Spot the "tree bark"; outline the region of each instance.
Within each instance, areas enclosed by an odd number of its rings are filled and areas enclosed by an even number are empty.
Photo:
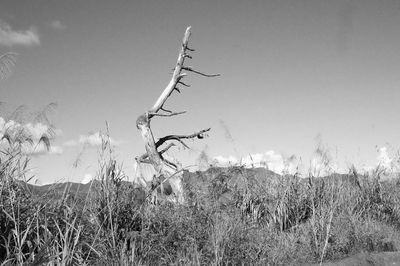
[[[136,158],[137,164],[144,163],[151,164],[154,168],[157,174],[153,179],[151,184],[147,184],[147,190],[156,198],[158,189],[162,194],[169,194],[168,188],[171,189],[176,201],[183,202],[184,198],[183,196],[182,181],[183,172],[180,167],[164,158],[163,154],[170,148],[176,145],[169,143],[165,148],[159,151],[158,149],[168,142],[173,141],[177,141],[188,149],[188,147],[182,140],[195,138],[202,139],[211,128],[198,131],[190,135],[170,135],[160,138],[156,143],[151,127],[151,119],[157,116],[162,117],[169,117],[186,113],[184,112],[176,112],[170,111],[164,108],[165,103],[174,91],[181,92],[181,90],[178,86],[190,87],[181,81],[188,74],[182,72],[185,71],[210,77],[217,76],[220,74],[212,75],[208,75],[195,70],[190,67],[184,66],[185,60],[192,58],[189,52],[195,51],[187,46],[191,33],[191,27],[188,27],[185,32],[180,53],[179,51],[177,62],[170,81],[157,100],[151,108],[143,114],[139,116],[136,122],[136,126],[140,132],[145,144],[146,153]]]

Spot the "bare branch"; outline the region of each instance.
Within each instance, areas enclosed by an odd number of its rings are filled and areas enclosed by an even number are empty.
[[[187,76],[187,73],[181,73],[177,78],[178,82],[184,77]]]
[[[174,170],[178,170],[178,166],[174,163],[164,158],[162,158],[162,160],[174,168],[176,169]]]
[[[140,156],[135,158],[135,159],[138,163],[142,163],[151,164],[153,163],[148,159],[148,154],[146,154],[148,153],[144,154]]]
[[[163,149],[164,150],[159,151],[160,156],[161,155],[167,151],[169,149],[174,146],[177,146],[173,143],[170,143],[168,146]]]
[[[200,139],[204,138],[204,133],[205,133],[211,130],[211,128],[208,128],[192,134],[190,135],[169,135],[161,138],[157,141],[155,145],[156,147],[157,148],[163,144],[167,141],[174,140],[181,142],[185,147],[189,148],[187,145],[183,143],[182,139],[189,139],[196,138]]]
[[[135,158],[136,161],[142,163],[146,163],[151,164],[150,160],[148,160],[148,156],[149,157],[147,153],[144,154],[140,156]],[[169,145],[162,150],[158,152],[161,155],[170,149],[171,147],[176,146],[174,143],[170,143]]]
[[[153,113],[148,113],[152,116],[168,117],[174,116],[186,113],[186,111],[181,111],[183,112],[172,112],[167,114]]]
[[[185,70],[201,75],[207,77],[216,77],[221,75],[219,74],[206,74],[195,70],[191,67],[182,67],[183,70]]]
[[[161,110],[168,113],[173,113],[173,112],[162,107],[159,109]],[[154,112],[153,114],[155,114]]]
[[[175,140],[180,142],[185,148],[190,149],[190,148],[186,143],[181,140],[181,139],[178,138],[176,139]]]
[[[190,87],[192,86],[184,83],[185,82],[179,81],[178,84],[180,84],[186,87]]]
[[[183,140],[196,138],[200,139],[204,138],[206,132],[210,131],[210,128],[199,131],[189,135],[171,135],[160,138],[156,143],[150,124],[151,119],[156,116],[169,117],[186,113],[184,112],[174,112],[164,108],[167,100],[175,90],[180,93],[184,87],[189,87],[191,86],[182,81],[184,77],[188,75],[189,71],[207,77],[212,77],[219,76],[219,74],[213,75],[205,74],[195,70],[191,67],[185,67],[185,58],[192,59],[192,56],[188,53],[195,50],[188,47],[189,38],[191,34],[191,27],[187,27],[185,33],[172,76],[168,84],[164,89],[152,107],[146,112],[137,118],[136,125],[140,132],[145,144],[146,153],[136,159],[138,163],[142,162],[151,164],[158,175],[153,177],[153,182],[149,191],[150,195],[157,187],[162,185],[166,180],[170,180],[170,184],[177,198],[178,202],[183,202],[183,193],[181,181],[182,177],[182,171],[181,166],[164,158],[162,155],[179,142],[186,148],[189,148]]]
[[[183,38],[181,50],[178,56],[177,62],[171,79],[169,83],[157,100],[153,107],[152,107],[150,111],[157,113],[162,107],[176,86],[177,82],[183,77],[181,73],[182,68],[184,61],[188,43],[191,32],[191,30],[190,32],[191,27],[188,27],[185,32],[184,38]]]

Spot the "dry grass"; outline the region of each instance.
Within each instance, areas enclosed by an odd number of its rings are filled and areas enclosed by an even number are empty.
[[[186,203],[181,205],[164,202],[154,205],[146,202],[144,191],[124,182],[121,166],[116,161],[106,136],[101,150],[97,178],[86,195],[71,194],[67,186],[61,198],[55,198],[49,193],[39,197],[29,192],[24,183],[29,165],[29,157],[21,153],[16,144],[2,151],[0,166],[0,265],[160,265],[298,265],[304,263],[317,263],[344,258],[360,252],[385,252],[398,250],[400,242],[400,180],[380,181],[378,172],[368,176],[357,174],[354,168],[348,175],[332,175],[323,178],[311,176],[306,179],[288,175],[283,177],[273,175],[259,169],[246,169],[242,167],[216,168],[193,174],[186,173],[184,182]]]

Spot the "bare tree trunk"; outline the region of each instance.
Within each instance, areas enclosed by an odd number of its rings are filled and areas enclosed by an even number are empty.
[[[192,69],[192,68],[184,65],[186,59],[192,59],[188,52],[195,51],[187,46],[191,32],[191,27],[188,27],[186,30],[175,68],[170,81],[157,100],[151,109],[138,117],[136,125],[141,134],[145,144],[146,153],[141,156],[136,158],[137,164],[144,163],[151,164],[157,173],[152,182],[148,186],[147,190],[157,196],[157,190],[160,189],[161,193],[170,194],[170,189],[175,196],[178,202],[183,202],[182,180],[183,170],[177,165],[164,158],[163,154],[170,148],[176,145],[170,141],[176,141],[188,149],[188,147],[183,140],[194,138],[202,139],[211,128],[201,130],[190,135],[169,135],[161,138],[156,142],[150,125],[151,119],[156,116],[165,117],[169,117],[186,113],[184,112],[173,112],[164,108],[165,103],[174,91],[180,92],[179,85],[185,87],[191,87],[181,80],[188,74],[183,71],[196,73],[208,77],[220,76],[219,74],[213,75],[208,75]]]

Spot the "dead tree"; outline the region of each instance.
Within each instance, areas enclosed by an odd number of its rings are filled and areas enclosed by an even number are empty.
[[[191,86],[183,82],[183,79],[189,72],[207,77],[212,77],[219,76],[219,74],[209,75],[196,70],[189,66],[185,65],[185,60],[193,57],[189,54],[195,50],[188,46],[189,38],[191,34],[191,27],[188,27],[184,36],[181,49],[179,53],[176,65],[173,72],[172,77],[168,84],[152,107],[137,118],[136,125],[145,143],[146,153],[136,158],[137,164],[145,163],[153,166],[157,174],[154,178],[151,184],[147,184],[148,193],[154,196],[158,191],[162,194],[169,194],[172,192],[178,202],[183,202],[182,183],[183,170],[176,164],[170,161],[164,157],[164,153],[169,149],[175,145],[174,142],[176,142],[188,149],[188,147],[183,140],[196,138],[200,139],[204,138],[206,134],[211,128],[204,129],[189,135],[170,135],[162,137],[155,141],[153,133],[150,124],[152,118],[157,117],[170,117],[183,114],[186,112],[176,112],[168,110],[165,106],[167,99],[171,96],[173,92],[181,92],[182,88]]]

